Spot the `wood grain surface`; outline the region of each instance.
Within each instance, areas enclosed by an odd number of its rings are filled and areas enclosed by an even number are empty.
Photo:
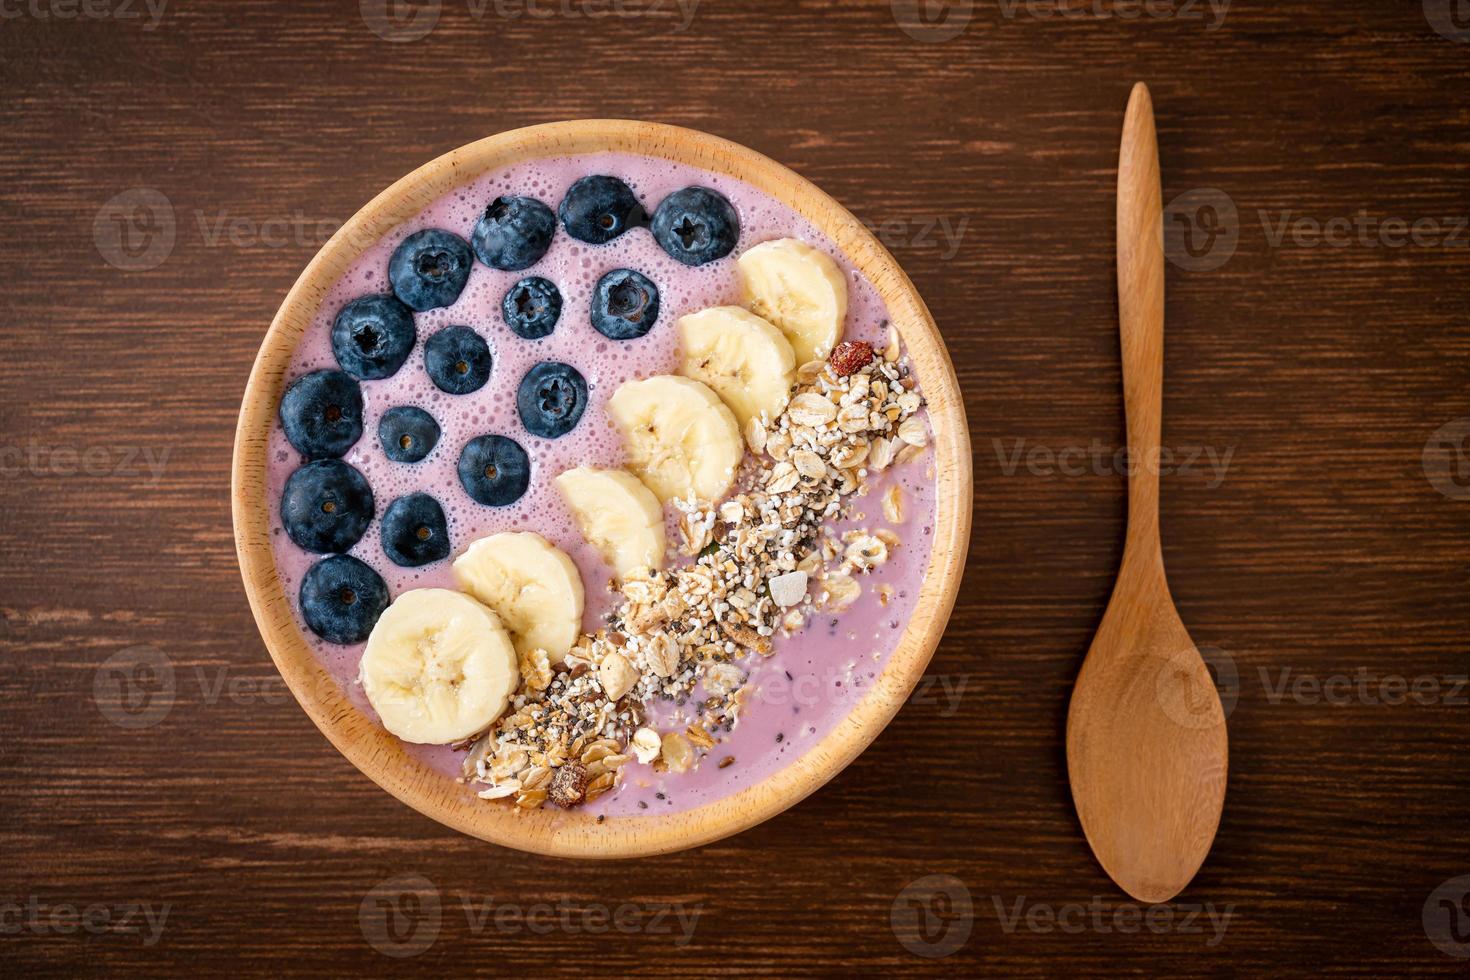
[[[1463,975],[1470,946],[1470,814],[1467,565],[1470,542],[1470,279],[1470,20],[1449,0],[1074,2],[1065,18],[1048,3],[685,1],[580,0],[226,4],[128,0],[0,1],[0,195],[4,336],[0,374],[0,970],[7,975],[397,974],[920,975]],[[975,464],[975,530],[961,599],[920,693],[864,755],[817,795],[755,830],[688,854],[598,866],[531,857],[448,832],[385,795],[330,747],[283,688],[255,630],[235,562],[228,501],[231,442],[248,368],[280,299],[334,227],[401,174],[470,139],[537,122],[594,115],[679,123],[731,138],[797,169],[874,226],[914,280],[943,330],[967,397]],[[1122,556],[1125,484],[1113,455],[1124,442],[1113,258],[1114,177],[1123,106],[1135,80],[1152,86],[1171,223],[1161,525],[1171,586],[1188,631],[1217,666],[1229,715],[1232,774],[1219,836],[1198,878],[1165,912],[1131,904],[1093,862],[1070,804],[1062,740],[1068,696]]]

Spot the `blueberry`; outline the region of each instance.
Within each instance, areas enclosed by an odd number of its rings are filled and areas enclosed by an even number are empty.
[[[556,227],[556,217],[548,206],[534,198],[515,196],[497,197],[491,202],[478,222],[472,237],[474,252],[479,259],[490,267],[506,271],[516,271],[528,268],[542,258],[550,247]]]
[[[363,536],[374,514],[374,497],[367,481],[357,469],[338,459],[328,459],[307,463],[291,474],[286,483],[281,500],[281,515],[284,526],[292,541],[305,550],[317,553],[345,553]]]
[[[382,525],[382,546],[387,557],[399,566],[416,567],[446,558],[450,552],[450,542],[445,515],[441,506],[435,498],[425,493],[413,493],[394,500],[384,514]]]
[[[541,362],[528,371],[520,383],[517,394],[517,408],[523,424],[533,435],[545,438],[557,438],[572,430],[577,424],[585,409],[588,396],[588,386],[582,375],[570,365],[557,362]]]
[[[517,442],[507,437],[493,434],[477,437],[465,445],[458,462],[458,474],[463,487],[472,499],[486,506],[505,506],[513,503],[526,493],[530,480],[530,461],[526,452]]]
[[[303,376],[290,385],[282,398],[279,413],[285,434],[292,445],[310,459],[339,457],[354,445],[362,435],[363,399],[359,383],[347,373],[335,370],[319,370]]]
[[[361,560],[346,555],[334,555],[318,562],[308,570],[302,581],[299,598],[303,616],[309,628],[328,642],[344,645],[359,643],[367,639],[381,614],[389,604],[388,589],[382,578]]]
[[[594,328],[606,337],[616,340],[629,340],[644,336],[654,325],[659,313],[659,291],[649,279],[638,272],[626,269],[618,269],[603,275],[595,288],[591,304],[591,321]]]
[[[595,175],[581,178],[569,189],[559,208],[559,215],[567,231],[573,238],[599,246],[611,241],[630,229],[647,223],[647,214],[633,192],[624,181],[612,176]]]
[[[700,266],[728,255],[737,243],[740,227],[738,215],[731,203],[722,195],[710,189],[696,186],[677,191],[665,198],[655,212],[651,229],[656,240],[669,255],[685,265]]]
[[[379,440],[388,459],[393,462],[416,463],[426,458],[436,445],[441,433],[439,425],[427,411],[413,406],[399,406],[387,410],[380,419],[378,430]]]
[[[492,365],[492,357],[487,342],[468,326],[449,326],[432,335],[425,344],[425,364],[428,375],[437,387],[450,394],[461,395],[476,391],[488,381]]]
[[[412,310],[395,296],[375,294],[358,298],[345,305],[336,316],[332,329],[331,340],[336,359],[344,370],[360,379],[375,380],[390,377],[398,371],[409,356],[416,339]]]
[[[521,280],[509,289],[502,300],[502,313],[508,326],[516,335],[529,340],[541,339],[552,333],[559,318],[562,307],[562,297],[555,284],[542,277],[530,277]]]
[[[402,302],[415,311],[425,311],[455,304],[468,280],[473,262],[470,246],[457,235],[440,229],[427,229],[412,234],[399,245],[390,259],[388,274],[394,293]]]

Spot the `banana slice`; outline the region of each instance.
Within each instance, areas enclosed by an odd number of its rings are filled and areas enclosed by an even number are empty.
[[[770,420],[777,419],[786,406],[794,379],[796,364],[792,346],[779,329],[764,319],[739,307],[729,306],[712,308],[682,317],[678,322],[682,351],[681,374],[703,382],[713,389],[732,410],[743,429],[750,419],[765,412]]]
[[[584,466],[563,472],[554,481],[577,522],[584,538],[598,550],[621,579],[641,570],[657,570],[662,567],[666,545],[663,511],[658,498],[641,482],[628,471],[600,469]]]
[[[723,496],[732,484],[744,453],[743,437],[733,414],[714,391],[702,382],[678,376],[662,375],[622,384],[608,402],[608,412],[621,431],[631,468],[663,503],[675,498],[712,502]]]
[[[743,253],[737,261],[745,303],[753,312],[779,327],[794,348],[798,364],[823,359],[841,339],[848,306],[847,284],[844,275],[830,256],[796,239],[780,239],[760,244]]]
[[[478,540],[453,563],[453,572],[459,587],[498,613],[511,635],[517,653],[524,658],[539,648],[545,651],[552,663],[560,663],[580,635],[584,604],[584,588],[577,567],[566,554],[535,532],[501,532]]]
[[[370,635],[360,665],[360,678],[366,695],[388,731],[408,743],[443,744],[465,739],[484,730],[502,714],[519,681],[518,661],[509,636],[495,613],[466,595],[448,589],[424,589],[405,592],[383,612]]]

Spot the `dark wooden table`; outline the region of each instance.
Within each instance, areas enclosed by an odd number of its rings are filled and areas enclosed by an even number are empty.
[[[1447,0],[1073,2],[1074,18],[1045,3],[767,2],[643,0],[460,0],[326,4],[20,0],[0,4],[3,343],[0,354],[0,973],[622,974],[1398,974],[1464,974],[1469,940],[1470,828],[1467,560],[1470,544],[1470,229],[1470,15]],[[462,838],[396,803],[337,755],[282,688],[249,614],[234,560],[227,481],[237,407],[256,347],[285,291],[334,226],[392,180],[459,143],[525,124],[588,115],[644,118],[700,127],[759,149],[810,177],[878,229],[931,304],[966,388],[975,455],[975,531],[964,588],[927,689],[853,766],[811,799],[758,829],[696,852],[610,866],[541,859]],[[1214,660],[1231,711],[1231,786],[1215,850],[1192,887],[1167,912],[1133,906],[1094,864],[1070,805],[1062,743],[1067,700],[1121,554],[1125,480],[1113,258],[1115,148],[1130,84],[1153,85],[1171,217],[1163,520],[1166,558],[1183,619]]]

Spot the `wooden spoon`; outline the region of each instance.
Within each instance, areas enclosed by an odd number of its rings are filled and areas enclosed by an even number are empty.
[[[1193,878],[1212,845],[1222,812],[1228,765],[1227,735],[1221,702],[1208,668],[1179,618],[1167,585],[1159,535],[1159,452],[1161,431],[1164,288],[1163,216],[1156,133],[1150,92],[1141,82],[1132,91],[1121,143],[1117,206],[1118,278],[1124,389],[1130,457],[1128,527],[1122,564],[1111,600],[1079,675],[1070,705],[1067,732],[1068,768],[1074,802],[1087,839],[1102,866],[1124,891],[1143,902],[1163,902],[1175,897]]]

